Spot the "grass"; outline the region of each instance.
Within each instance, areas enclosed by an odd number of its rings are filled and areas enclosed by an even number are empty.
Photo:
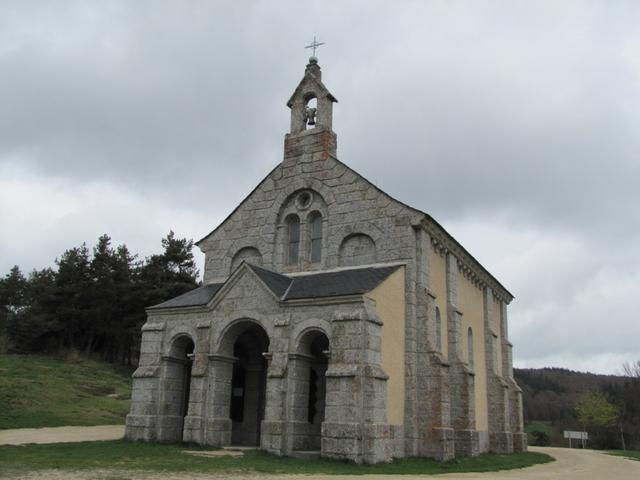
[[[614,450],[606,452],[612,455],[625,457],[633,460],[640,461],[640,451],[628,451],[630,450],[625,451],[621,450]]]
[[[520,468],[553,461],[550,456],[539,453],[523,453],[507,455],[486,454],[473,458],[464,458],[449,462],[439,462],[427,459],[406,459],[387,464],[364,466],[329,460],[303,460],[279,457],[258,451],[247,451],[243,457],[225,457],[203,458],[185,454],[182,450],[211,450],[211,448],[188,445],[166,445],[129,442],[123,440],[117,441],[17,446],[0,446],[0,473],[14,473],[47,469],[76,470],[96,469],[161,471],[170,472],[230,473],[247,472],[275,474],[399,474],[427,474],[465,472],[484,472]]]
[[[125,416],[129,411],[131,384],[131,371],[124,368],[94,361],[83,360],[71,362],[40,356],[8,355],[0,355],[0,429],[117,424],[123,424]]]

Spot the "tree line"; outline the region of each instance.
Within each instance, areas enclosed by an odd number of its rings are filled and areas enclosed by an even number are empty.
[[[106,234],[99,237],[91,252],[85,244],[66,250],[55,262],[55,267],[35,270],[25,276],[18,266],[14,266],[0,281],[0,348],[12,353],[38,353],[53,354],[71,351],[107,361],[125,364],[135,364],[139,355],[140,329],[145,320],[145,308],[181,294],[198,286],[198,273],[192,251],[194,241],[176,237],[172,230],[161,242],[164,251],[141,260],[124,245],[112,246],[110,237]]]
[[[640,449],[640,361],[622,365],[622,375],[598,375],[555,368],[533,369],[513,369],[516,379],[522,388],[525,423],[529,425],[530,440],[537,445],[567,445],[562,433],[564,430],[587,431],[589,435],[588,447],[603,448]]]

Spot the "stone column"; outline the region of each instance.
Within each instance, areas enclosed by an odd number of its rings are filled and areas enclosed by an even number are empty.
[[[164,328],[164,323],[153,323],[147,322],[142,328],[141,352],[138,367],[133,375],[132,401],[130,412],[126,418],[126,426],[125,437],[129,440],[158,441],[157,431],[159,400],[159,380],[161,359],[160,352]]]
[[[201,444],[205,444],[205,438],[204,434],[207,399],[207,374],[208,360],[207,356],[209,333],[209,323],[207,322],[197,326],[197,337],[195,340],[195,344],[191,374],[191,382],[189,394],[189,398],[188,415],[184,418],[183,437],[183,441]]]
[[[450,364],[451,418],[451,422],[455,431],[455,456],[473,456],[479,454],[479,437],[475,425],[475,415],[474,374],[464,359],[462,337],[462,313],[457,306],[458,298],[457,292],[458,282],[458,269],[457,260],[452,253],[447,253],[446,261],[447,293],[448,348]]]
[[[483,292],[485,345],[485,352],[487,379],[489,442],[490,451],[496,453],[511,453],[513,449],[513,438],[512,433],[508,431],[506,420],[508,416],[508,383],[498,374],[499,368],[497,364],[498,358],[498,335],[495,329],[494,324],[501,325],[502,311],[495,312],[493,308],[494,297],[491,289],[485,285]]]
[[[454,437],[450,422],[448,363],[444,361],[439,350],[440,340],[436,323],[436,310],[435,297],[430,288],[430,271],[431,241],[429,235],[420,227],[415,229],[416,237],[416,333],[415,337],[416,363],[415,375],[416,393],[415,399],[417,444],[414,454],[445,460],[454,457]]]
[[[307,355],[296,353],[289,354],[288,381],[288,396],[287,403],[288,407],[287,418],[288,446],[289,451],[303,450],[307,451],[320,449],[318,435],[314,435],[314,430],[313,425],[308,422],[308,408],[310,369],[314,358]]]
[[[232,385],[233,365],[237,359],[234,357],[216,354],[208,355],[209,362],[208,375],[208,386],[207,397],[209,400],[209,408],[207,414],[205,430],[205,443],[209,445],[218,446],[225,446],[231,444],[232,422],[230,416],[231,386]]]
[[[513,452],[519,452],[526,451],[527,447],[527,440],[523,425],[522,400],[522,391],[513,378],[512,345],[508,339],[508,328],[507,305],[502,302],[502,314],[501,321],[503,375],[507,384],[506,395],[507,399],[506,418],[506,427],[513,435]]]
[[[426,385],[425,396],[427,400],[425,407],[428,409],[425,413],[428,419],[424,446],[419,453],[422,455],[435,458],[439,460],[449,460],[455,457],[455,437],[451,419],[450,363],[443,358],[442,353],[438,346],[440,342],[439,338],[434,338],[426,353],[427,363],[424,380]],[[427,299],[427,306],[429,317],[433,319],[431,331],[434,336],[437,330],[435,327],[436,309],[435,296],[428,290]]]
[[[386,382],[388,377],[381,368],[381,322],[375,318],[370,317],[364,310],[344,316],[337,316],[333,321],[333,337],[331,341],[332,354],[326,375],[326,395],[325,420],[322,425],[322,440],[321,455],[325,457],[348,460],[358,463],[377,463],[391,460],[390,428],[386,421]]]
[[[261,425],[261,431],[260,448],[271,453],[278,455],[287,455],[291,453],[286,447],[286,441],[285,422],[287,403],[287,390],[286,378],[287,366],[282,354],[276,353],[269,353],[265,355],[268,361],[267,374],[267,385],[265,391],[265,415]]]
[[[189,367],[191,362],[186,359],[178,358],[167,355],[163,355],[160,370],[159,393],[159,413],[157,421],[157,439],[162,442],[174,443],[182,440],[182,435],[184,418],[183,413],[184,406],[185,384],[185,369]]]

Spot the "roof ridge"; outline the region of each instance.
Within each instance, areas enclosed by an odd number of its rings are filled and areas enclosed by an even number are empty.
[[[288,287],[287,288],[281,298],[282,301],[286,300],[286,298],[289,292],[293,286],[296,279],[289,277],[286,277],[291,279],[291,280]]]

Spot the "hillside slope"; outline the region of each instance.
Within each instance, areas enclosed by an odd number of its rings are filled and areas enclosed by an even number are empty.
[[[541,420],[546,421],[570,421],[575,418],[574,411],[576,403],[584,393],[591,391],[599,391],[610,386],[618,386],[625,382],[625,377],[610,375],[602,375],[580,372],[559,368],[542,368],[540,369],[514,369],[514,376],[523,391],[523,404],[525,421]]]
[[[543,368],[541,369],[514,369],[514,376],[523,390],[523,411],[526,431],[530,433],[529,438],[530,444],[548,444],[535,439],[533,432],[544,432],[552,446],[568,446],[567,440],[563,438],[563,430],[575,430],[582,431],[587,429],[597,442],[610,445],[617,444],[620,438],[616,427],[594,430],[580,424],[576,416],[575,406],[586,392],[603,392],[615,405],[621,405],[624,401],[621,395],[629,390],[629,377],[578,372],[560,368]],[[628,445],[640,446],[640,430],[637,424],[638,400],[633,395],[626,394],[625,437]]]
[[[111,364],[85,360],[70,362],[39,356],[17,355],[0,355],[0,429],[15,428],[29,428],[76,425],[122,424],[129,409],[131,385],[131,371]]]

